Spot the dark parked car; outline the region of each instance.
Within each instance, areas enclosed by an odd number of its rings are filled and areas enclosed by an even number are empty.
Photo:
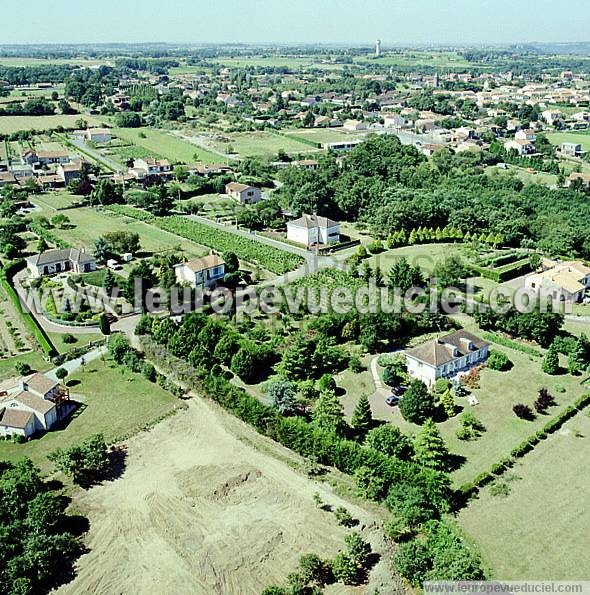
[[[400,397],[393,395],[389,395],[385,400],[386,404],[388,404],[390,406],[394,406],[398,404],[400,400]]]

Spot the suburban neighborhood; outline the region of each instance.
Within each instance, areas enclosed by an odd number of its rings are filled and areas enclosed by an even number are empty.
[[[114,42],[129,7],[99,6],[107,30],[83,7],[56,6],[44,15],[53,43],[31,28],[33,7],[6,7],[15,28],[0,45],[0,532],[0,594],[113,593],[407,594],[468,584],[509,589],[524,582],[583,591],[590,571],[584,545],[590,516],[584,505],[590,414],[590,43],[576,40],[589,12],[580,2],[564,35],[554,35],[563,13],[528,1],[510,7],[502,0],[494,6],[420,8],[405,1],[394,21],[389,6],[356,6],[357,17],[307,2],[268,11],[231,2],[208,11],[184,2],[182,18],[169,8],[145,4],[126,25],[127,42]],[[191,22],[191,42],[179,34]]]

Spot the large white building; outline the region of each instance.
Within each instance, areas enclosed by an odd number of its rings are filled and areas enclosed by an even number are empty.
[[[308,246],[312,245],[321,244],[325,245],[339,242],[340,238],[340,224],[328,218],[314,215],[304,215],[297,219],[287,223],[287,240]]]
[[[212,254],[204,257],[191,260],[174,266],[175,277],[178,283],[187,283],[193,287],[202,290],[210,288],[216,285],[225,276],[225,262],[218,256]]]
[[[422,344],[405,352],[408,373],[411,377],[423,381],[429,388],[433,387],[437,379],[453,377],[458,373],[485,361],[488,356],[489,344],[476,336],[464,330],[457,331]]]

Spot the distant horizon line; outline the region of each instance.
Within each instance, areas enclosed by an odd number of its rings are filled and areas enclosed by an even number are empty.
[[[590,44],[590,40],[562,41],[540,41],[532,40],[526,41],[482,42],[452,41],[444,42],[440,41],[404,42],[397,43],[384,41],[377,36],[374,40],[363,42],[334,42],[272,41],[241,42],[237,41],[202,42],[188,41],[120,41],[82,42],[28,42],[0,43],[0,48],[29,47],[81,47],[138,46],[154,46],[221,47],[282,47],[286,48],[295,47],[339,47],[344,48],[363,47],[373,47],[376,41],[381,39],[381,49],[396,48],[430,47],[443,48],[474,48],[497,47],[560,45],[566,46]]]

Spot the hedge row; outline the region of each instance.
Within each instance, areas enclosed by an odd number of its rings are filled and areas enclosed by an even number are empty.
[[[477,273],[481,277],[489,279],[499,283],[502,282],[507,281],[525,273],[530,272],[530,263],[528,258],[526,258],[505,266],[496,269],[492,269],[472,264],[467,265],[473,273]]]
[[[517,459],[521,458],[530,452],[543,440],[553,433],[560,429],[564,424],[578,413],[590,405],[590,393],[585,393],[571,405],[567,407],[533,434],[524,440],[511,451],[509,456],[504,457],[492,465],[489,471],[485,471],[476,476],[473,481],[461,486],[459,491],[467,495],[473,495],[481,488],[495,480],[514,465]]]
[[[536,348],[526,345],[517,342],[492,332],[482,332],[482,338],[487,341],[513,349],[534,357],[542,357],[542,353]]]
[[[56,349],[47,335],[30,312],[25,312],[20,299],[13,286],[12,281],[15,274],[24,267],[24,261],[20,260],[9,264],[0,270],[0,283],[9,297],[17,311],[21,316],[25,324],[46,355],[50,357],[58,354]]]
[[[250,424],[260,433],[305,457],[315,457],[320,464],[333,466],[343,472],[351,475],[362,468],[369,469],[375,480],[380,483],[380,491],[385,497],[390,486],[396,483],[409,483],[421,487],[433,503],[441,510],[447,510],[452,497],[449,480],[446,474],[423,468],[414,463],[387,456],[330,432],[321,429],[299,417],[285,417],[272,407],[263,404],[244,390],[234,385],[221,374],[211,374],[203,379],[198,377],[197,371],[193,369],[193,374],[182,374],[181,383],[216,402],[242,420]],[[154,342],[150,337],[142,336],[140,340],[146,358],[150,359],[157,369],[174,376],[177,371],[183,369],[185,363],[169,353],[165,347]]]
[[[51,231],[41,225],[37,223],[30,223],[28,226],[29,230],[34,233],[40,238],[42,238],[47,242],[56,246],[63,249],[71,247],[71,244],[62,239]]]

